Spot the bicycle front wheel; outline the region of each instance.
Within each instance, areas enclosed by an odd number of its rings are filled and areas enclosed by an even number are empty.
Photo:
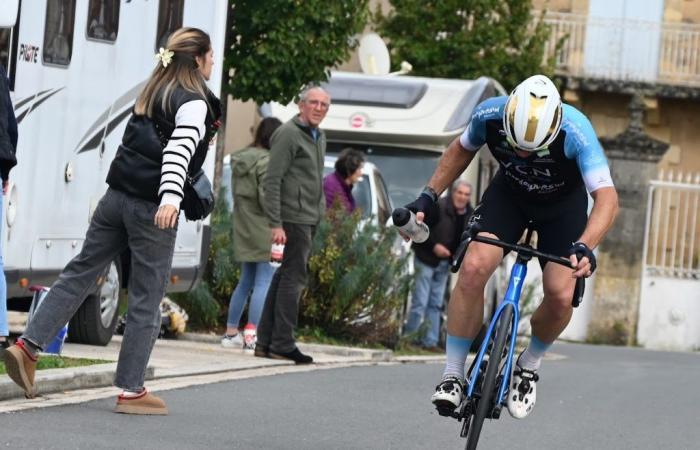
[[[499,319],[489,356],[483,380],[480,398],[474,415],[471,422],[467,436],[466,450],[472,450],[476,449],[483,423],[486,417],[492,417],[492,412],[495,406],[498,386],[496,382],[501,368],[501,361],[504,355],[504,351],[511,328],[514,310],[512,305],[508,304],[504,308]]]

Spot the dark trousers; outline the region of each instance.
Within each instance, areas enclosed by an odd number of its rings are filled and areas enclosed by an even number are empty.
[[[93,214],[81,252],[66,266],[29,323],[22,337],[43,349],[75,313],[91,291],[95,289],[96,281],[107,266],[127,248],[131,251],[130,273],[128,289],[128,305],[126,326],[121,346],[114,385],[123,389],[138,390],[143,386],[146,368],[161,325],[160,303],[163,297],[171,268],[177,228],[159,229],[153,222],[158,205],[126,194],[110,188],[100,201]]]
[[[289,353],[296,347],[294,333],[298,319],[298,307],[301,293],[307,282],[308,275],[307,264],[310,255],[315,226],[291,223],[282,223],[287,237],[282,264],[277,270],[272,280],[265,302],[260,323],[257,330],[257,343],[262,346],[269,347],[270,351],[277,353]]]

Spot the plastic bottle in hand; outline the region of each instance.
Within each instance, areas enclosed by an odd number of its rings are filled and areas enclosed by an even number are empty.
[[[429,228],[424,222],[418,223],[416,220],[416,215],[411,211],[405,208],[396,208],[392,214],[392,219],[394,224],[401,232],[412,240],[417,243],[425,242],[429,236]]]
[[[270,265],[275,268],[280,267],[283,259],[284,249],[284,244],[273,243],[271,247],[270,260]]]

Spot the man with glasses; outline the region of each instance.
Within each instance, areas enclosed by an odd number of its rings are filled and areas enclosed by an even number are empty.
[[[477,224],[481,235],[515,244],[531,220],[538,237],[538,249],[546,253],[570,257],[571,268],[542,262],[544,299],[531,318],[532,336],[528,346],[517,359],[507,397],[508,409],[513,418],[525,418],[535,406],[538,373],[543,355],[568,324],[573,312],[571,302],[576,278],[590,276],[597,267],[593,251],[611,227],[618,212],[618,199],[604,152],[588,119],[573,106],[562,104],[559,92],[550,79],[542,75],[535,75],[521,82],[510,95],[488,99],[477,106],[464,133],[450,144],[443,155],[436,170],[423,193],[407,207],[416,213],[417,218],[430,226],[437,220],[437,197],[472,161],[477,151],[486,145],[499,164],[499,169],[469,221]],[[458,281],[449,303],[446,350],[446,364],[442,379],[431,399],[438,409],[459,407],[465,388],[465,362],[472,342],[482,325],[485,284],[504,256],[500,248],[477,242],[472,242],[460,268]],[[595,202],[588,217],[588,191]]]
[[[271,231],[272,243],[285,245],[282,263],[275,273],[269,288],[257,333],[255,356],[289,360],[299,364],[313,363],[312,357],[301,353],[296,345],[293,332],[297,324],[299,299],[307,280],[307,263],[310,255],[312,239],[317,225],[323,215],[325,204],[323,192],[323,172],[326,143],[325,133],[318,127],[325,117],[330,105],[330,95],[321,87],[308,87],[299,94],[299,114],[278,128],[272,136],[268,168],[264,184],[264,203]]]
[[[414,265],[416,278],[408,319],[403,331],[406,336],[415,335],[420,345],[428,351],[443,352],[438,345],[445,292],[448,284],[449,272],[452,257],[458,246],[468,218],[473,211],[470,202],[472,187],[468,182],[459,179],[454,182],[450,194],[438,200],[439,218],[436,224],[432,227],[428,240],[422,243],[412,245],[414,252]]]

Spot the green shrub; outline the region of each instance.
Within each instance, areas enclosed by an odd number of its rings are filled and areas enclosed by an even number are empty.
[[[316,231],[309,263],[309,280],[300,302],[299,322],[301,327],[327,337],[358,344],[381,344],[392,348],[397,342],[401,320],[400,312],[412,285],[412,277],[406,274],[407,257],[399,258],[392,253],[392,247],[398,235],[393,228],[380,227],[367,223],[360,225],[361,219],[359,211],[349,216],[336,205],[321,222]]]

